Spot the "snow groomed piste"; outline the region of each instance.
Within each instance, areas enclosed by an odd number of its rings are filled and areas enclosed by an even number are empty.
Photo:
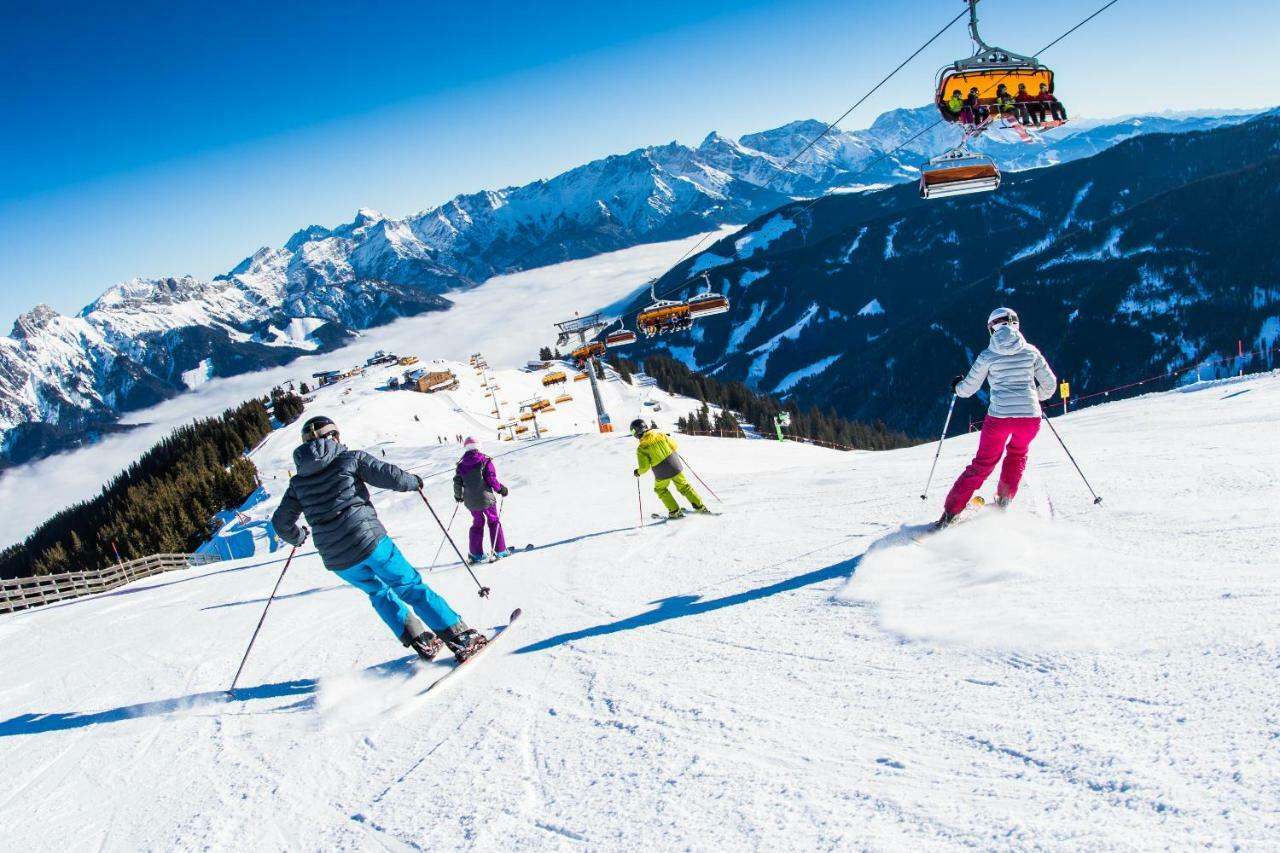
[[[489,444],[511,493],[502,512],[511,540],[540,547],[475,569],[493,594],[484,600],[457,564],[430,568],[441,537],[416,494],[376,493],[380,515],[411,561],[474,625],[490,632],[522,605],[520,625],[461,678],[424,692],[452,663],[421,664],[391,639],[360,593],[327,573],[309,547],[298,551],[232,700],[223,691],[287,553],[266,548],[239,559],[0,619],[4,648],[0,740],[8,784],[0,808],[12,849],[67,849],[661,848],[740,849],[1185,846],[1190,842],[1253,847],[1279,835],[1276,693],[1275,478],[1280,448],[1263,437],[1280,413],[1280,375],[1201,384],[1074,413],[1055,422],[1107,491],[1107,504],[1097,508],[1058,446],[1036,442],[1022,493],[1007,514],[987,509],[957,527],[914,542],[934,513],[917,495],[935,448],[843,454],[785,442],[681,438],[681,449],[725,502],[724,516],[642,527],[635,511],[634,438],[596,434],[589,399],[555,407],[546,439]],[[319,392],[309,409],[343,423],[344,440],[422,475],[431,501],[446,505],[458,445],[437,443],[437,433],[478,432],[491,401],[462,365],[456,393],[386,392],[374,374]],[[285,481],[297,430],[280,429],[253,454],[272,497],[246,509],[251,522],[269,517]],[[696,404],[607,380],[600,390],[616,415],[642,411],[648,395],[662,400],[661,427]],[[938,476],[950,480],[974,451],[974,435],[945,441]],[[542,393],[541,372],[492,371],[504,393]],[[660,508],[646,487],[645,513]]]

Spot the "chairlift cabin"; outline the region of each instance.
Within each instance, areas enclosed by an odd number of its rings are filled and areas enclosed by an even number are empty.
[[[943,120],[953,123],[961,122],[961,112],[952,112],[947,102],[952,92],[959,90],[962,98],[966,98],[972,88],[977,90],[979,107],[989,107],[994,104],[998,88],[1002,83],[1013,94],[1021,83],[1029,93],[1038,93],[1042,83],[1051,94],[1054,90],[1054,73],[1035,57],[1018,54],[1002,48],[990,46],[984,42],[978,30],[976,8],[977,0],[967,0],[969,7],[969,33],[975,47],[974,55],[943,67],[938,73],[935,89],[935,103]],[[971,133],[980,133],[987,125],[976,125]]]
[[[1001,178],[1000,173],[994,161],[986,155],[973,153],[962,147],[932,158],[922,165],[919,192],[922,199],[929,199],[992,191],[999,187]]]
[[[646,338],[691,329],[693,322],[693,318],[689,305],[683,302],[659,300],[641,311],[636,318],[636,325]]]
[[[729,299],[723,295],[712,291],[708,273],[703,272],[702,277],[706,285],[706,290],[686,300],[691,316],[695,319],[711,316],[728,312],[730,308]]]
[[[605,354],[605,345],[599,341],[594,341],[572,351],[571,355],[571,359],[580,365],[584,363],[590,358],[602,356]]]
[[[730,308],[730,302],[728,298],[718,293],[707,291],[690,298],[686,303],[693,318],[698,319],[728,312]]]
[[[635,343],[637,339],[636,333],[625,328],[620,329],[607,335],[605,339],[605,346],[611,348],[629,345]]]
[[[921,198],[930,199],[993,191],[1000,186],[1000,173],[993,161],[982,155],[970,155],[952,158],[948,154],[930,161],[922,167],[919,191]]]

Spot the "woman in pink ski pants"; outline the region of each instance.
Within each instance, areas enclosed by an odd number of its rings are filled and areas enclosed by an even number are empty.
[[[971,397],[986,381],[990,387],[990,400],[975,456],[955,482],[947,496],[938,526],[950,524],[963,510],[976,490],[980,488],[1004,457],[997,488],[997,503],[1004,508],[1015,497],[1026,464],[1029,447],[1039,430],[1042,403],[1055,393],[1057,379],[1042,354],[1022,336],[1018,315],[1011,309],[1001,307],[992,312],[988,320],[990,343],[978,356],[967,375],[953,379],[953,391],[959,397]]]

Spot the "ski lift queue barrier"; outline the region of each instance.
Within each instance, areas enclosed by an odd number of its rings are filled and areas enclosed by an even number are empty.
[[[215,554],[164,553],[152,555],[117,564],[104,569],[62,573],[0,580],[0,613],[14,612],[55,602],[112,590],[136,580],[165,572],[196,567],[218,562],[221,558]]]

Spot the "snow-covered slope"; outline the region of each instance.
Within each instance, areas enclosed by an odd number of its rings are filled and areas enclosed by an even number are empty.
[[[1096,508],[1049,432],[1035,442],[1023,492],[1009,514],[992,511],[919,543],[911,537],[939,508],[917,497],[934,449],[846,454],[768,441],[682,440],[688,461],[724,499],[724,516],[638,528],[632,438],[572,433],[573,406],[545,441],[491,446],[510,493],[502,516],[512,540],[540,547],[479,571],[494,597],[481,601],[465,571],[442,564],[427,576],[475,625],[496,626],[515,605],[527,614],[500,649],[440,692],[419,695],[432,676],[407,657],[357,592],[341,583],[305,548],[290,566],[233,701],[223,694],[283,562],[281,551],[148,580],[93,598],[0,618],[0,749],[8,782],[0,815],[14,849],[860,849],[1265,847],[1280,834],[1280,709],[1274,684],[1280,654],[1275,512],[1280,444],[1267,438],[1280,414],[1280,374],[1266,374],[1100,406],[1054,421],[1106,501]],[[437,434],[492,428],[472,372],[452,397],[374,390],[379,377],[323,391],[309,412],[334,415],[348,441],[421,473],[435,507],[450,513],[449,473],[460,448],[436,443]],[[376,494],[380,513],[410,559],[426,572],[442,539],[416,494]],[[273,496],[246,510],[256,520],[273,510],[294,441],[293,429],[277,432],[254,454]],[[939,482],[954,477],[975,447],[975,435],[946,442]],[[641,390],[606,383],[615,421],[641,409]],[[520,393],[537,375],[498,370],[503,392]]]

